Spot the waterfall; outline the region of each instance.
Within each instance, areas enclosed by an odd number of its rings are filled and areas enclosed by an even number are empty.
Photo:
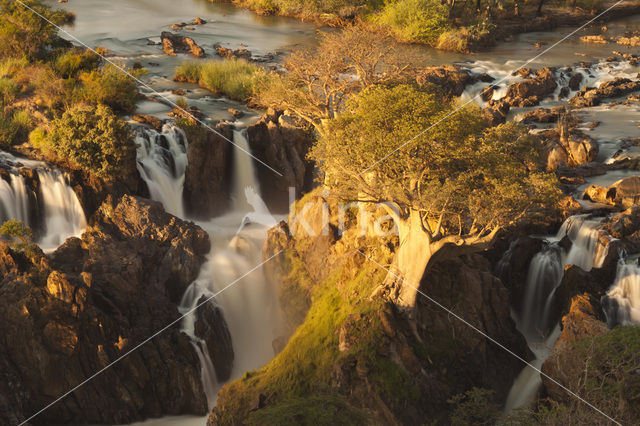
[[[45,170],[39,169],[37,171],[40,183],[40,191],[41,201],[44,210],[45,230],[42,238],[39,243],[43,248],[50,247],[58,247],[67,237],[80,235],[87,226],[84,212],[76,195],[72,188],[69,186],[63,173],[57,170]]]
[[[183,188],[187,163],[187,140],[183,130],[171,124],[165,124],[160,132],[150,129],[143,128],[136,130],[135,141],[137,148],[137,166],[142,178],[148,186],[152,199],[162,203],[166,211],[179,217],[184,217]]]
[[[601,300],[609,328],[618,325],[636,325],[640,324],[640,267],[637,263],[631,264],[622,261],[618,266],[616,278],[613,285]]]
[[[231,335],[234,354],[232,379],[238,377],[245,371],[261,367],[274,356],[272,344],[274,338],[281,334],[277,289],[271,287],[265,278],[262,270],[258,269],[236,282],[241,276],[261,262],[261,248],[266,237],[267,229],[277,223],[259,195],[259,187],[252,158],[247,154],[251,149],[243,131],[234,131],[234,142],[232,182],[232,208],[230,212],[207,221],[197,223],[209,233],[213,243],[211,251],[197,278],[184,293],[179,308],[183,314],[194,308],[203,297],[209,297],[220,292],[218,296],[209,303],[215,303],[222,311]],[[142,177],[149,187],[152,199],[162,202],[167,211],[184,219],[184,210],[182,199],[184,176],[187,164],[187,151],[188,142],[183,132],[175,126],[169,124],[164,126],[161,133],[147,129],[140,129],[136,135],[138,166]],[[205,342],[196,336],[194,330],[195,314],[184,317],[181,329],[189,336],[200,361],[202,381],[210,407],[214,406],[220,385]],[[220,291],[231,283],[235,284],[222,292]]]
[[[559,324],[552,324],[551,309],[555,293],[562,281],[564,268],[573,264],[587,271],[595,267],[601,267],[607,253],[607,246],[600,241],[600,221],[588,219],[586,215],[577,215],[568,218],[562,225],[557,234],[546,239],[546,243],[542,250],[533,257],[529,266],[522,312],[515,316],[517,327],[524,335],[530,348],[536,357],[532,364],[538,369],[550,354],[555,341],[560,334]],[[534,399],[541,382],[539,373],[527,365],[514,381],[505,405],[506,412],[523,407]],[[566,236],[570,240],[571,246],[567,251],[563,240]]]
[[[43,162],[17,158],[5,152],[0,152],[0,161],[9,176],[9,181],[0,178],[0,224],[9,219],[19,220],[33,228],[40,237],[37,242],[43,250],[53,250],[63,243],[68,237],[81,235],[87,225],[85,215],[77,196],[69,184],[63,172]],[[35,190],[29,188],[26,178],[19,173],[21,168],[35,169],[38,180],[37,191],[34,193],[38,206],[30,206],[29,192]],[[33,223],[30,213],[41,208],[42,223]]]
[[[0,178],[0,224],[10,219],[17,219],[30,226],[29,215],[29,200],[27,192],[27,187],[23,176],[10,174],[10,183]]]

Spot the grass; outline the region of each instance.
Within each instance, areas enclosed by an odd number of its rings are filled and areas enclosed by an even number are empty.
[[[373,21],[381,27],[386,28],[398,39],[405,42],[415,42],[429,44],[433,44],[438,38],[443,33],[449,28],[447,7],[437,0],[399,0],[386,3],[384,7],[379,14],[373,15]]]
[[[200,86],[209,90],[217,94],[223,95],[231,99],[241,101],[249,99],[255,93],[255,84],[256,76],[260,73],[265,73],[262,68],[254,64],[249,63],[243,60],[233,59],[229,59],[221,61],[212,61],[196,62],[192,61],[183,63],[176,70],[174,80],[199,84]]]

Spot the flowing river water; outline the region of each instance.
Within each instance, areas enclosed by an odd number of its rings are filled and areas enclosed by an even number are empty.
[[[202,0],[183,0],[177,6],[173,0],[72,0],[62,5],[46,0],[51,6],[69,9],[76,14],[76,24],[66,30],[90,46],[107,48],[113,59],[129,65],[138,62],[149,71],[145,81],[163,97],[176,101],[175,89],[183,89],[190,104],[198,107],[212,124],[222,120],[234,120],[227,109],[233,107],[249,113],[243,122],[236,122],[235,143],[247,149],[248,144],[241,130],[259,115],[238,103],[211,94],[193,85],[173,82],[173,71],[187,56],[171,57],[163,54],[159,43],[161,31],[170,31],[171,23],[190,22],[197,16],[209,22],[183,34],[194,38],[210,57],[215,57],[214,42],[235,49],[244,46],[267,64],[278,61],[282,52],[315,43],[316,25],[282,17],[263,17],[229,6]],[[275,221],[258,195],[260,190],[250,158],[236,150],[234,169],[233,208],[223,216],[199,223],[212,237],[213,247],[199,277],[184,295],[180,309],[187,311],[204,295],[213,294],[261,261],[261,247],[268,227]],[[586,269],[597,266],[602,256],[593,240],[599,223],[580,217],[567,219],[557,236],[549,237],[545,250],[534,257],[530,265],[524,311],[513,315],[537,357],[533,364],[539,368],[558,334],[558,328],[546,321],[548,305],[561,278],[563,266],[574,263]],[[259,269],[213,301],[222,309],[229,326],[236,356],[232,378],[265,364],[273,357],[272,340],[278,336],[280,325],[275,289],[270,287]],[[149,187],[152,198],[161,202],[169,212],[183,218],[182,193],[188,141],[180,130],[168,124],[162,131],[142,130],[137,135],[139,171]],[[505,79],[495,91],[494,99],[503,96],[508,85],[521,79],[510,72],[571,32],[573,28],[561,28],[554,31],[516,36],[487,52],[471,55],[454,54],[416,46],[405,47],[421,64],[457,63],[476,72],[485,72],[498,79]],[[619,76],[635,78],[640,69],[625,62],[613,63],[605,61],[612,51],[634,52],[628,48],[616,45],[582,44],[576,37],[602,31],[601,26],[594,26],[565,41],[528,65],[533,68],[555,65],[557,78],[561,79],[568,66],[583,74],[588,85],[595,86]],[[54,236],[44,231],[40,243],[53,249],[68,236],[80,233],[87,224],[79,204],[61,172],[37,162],[23,162],[24,167],[36,169],[42,185],[41,195],[47,229],[56,230]],[[579,113],[585,121],[601,121],[601,125],[587,132],[601,145],[598,161],[607,161],[619,148],[623,138],[635,136],[640,119],[638,104],[585,108]],[[623,323],[636,323],[640,318],[640,269],[637,265],[620,263],[617,281],[608,295],[617,301],[607,314]],[[23,179],[16,171],[6,180],[0,179],[0,218],[14,217],[29,220]],[[540,382],[539,374],[527,367],[517,379],[507,402],[508,409],[524,405],[535,395]],[[211,405],[220,386],[200,341],[194,336],[192,319],[186,317],[183,330],[192,337],[203,367],[203,382]],[[137,111],[165,119],[172,108],[162,101],[146,100],[139,103]],[[626,31],[640,29],[640,16],[607,24],[607,35],[620,35]],[[590,179],[587,184],[607,185],[634,172],[620,170]],[[166,425],[203,424],[205,419],[180,417],[148,421],[144,423]],[[474,99],[484,87],[479,84],[467,88],[462,99]],[[572,247],[567,253],[555,243],[567,233],[572,241]],[[543,101],[542,106],[555,106],[563,103],[554,98]],[[515,108],[509,115],[514,118],[528,108]],[[158,100],[159,95],[142,87],[143,93]],[[163,146],[157,144],[161,137],[169,143]],[[553,330],[541,336],[540,329]]]

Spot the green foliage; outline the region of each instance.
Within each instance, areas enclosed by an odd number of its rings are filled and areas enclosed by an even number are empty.
[[[33,239],[33,234],[32,230],[21,221],[12,219],[3,223],[0,227],[0,234],[16,239],[19,242],[25,244],[31,243]]]
[[[270,406],[250,414],[244,425],[257,425],[272,426],[289,424],[304,425],[332,426],[337,424],[346,426],[367,424],[368,417],[364,412],[353,407],[346,402],[345,398],[336,393],[329,393],[306,396],[308,397],[294,397],[273,406]]]
[[[355,13],[359,7],[364,6],[370,3],[377,3],[377,1],[357,0],[310,0],[306,1],[302,0],[235,0],[233,1],[247,8],[252,9],[264,14],[273,14],[277,13],[285,15],[310,16],[319,16],[328,20],[334,20],[338,17],[344,17]],[[334,19],[330,16],[322,16],[325,15],[335,15]]]
[[[4,149],[10,149],[11,146],[21,143],[26,142],[29,132],[33,126],[32,117],[25,111],[20,110],[10,113],[0,112],[0,147]]]
[[[449,400],[449,403],[453,404],[454,408],[450,417],[450,421],[452,425],[493,425],[499,419],[501,414],[499,405],[494,402],[494,391],[474,387],[470,390],[462,394],[457,395]]]
[[[115,66],[107,64],[100,69],[89,72],[82,72],[79,77],[83,84],[81,91],[81,97],[84,101],[94,103],[102,103],[109,106],[115,111],[129,113],[134,112],[136,102],[139,96],[135,80],[128,76]],[[140,71],[129,70],[130,73],[135,75]]]
[[[58,36],[56,28],[21,4],[12,0],[1,0],[0,5],[0,58],[10,57],[21,58],[25,57],[30,60],[44,59],[52,48],[68,45]],[[37,0],[24,0],[23,2],[56,25],[64,25],[73,22],[73,14],[60,10],[52,10]]]
[[[34,94],[40,104],[50,109],[56,109],[70,106],[73,99],[73,92],[75,85],[73,81],[69,82],[59,77],[48,63],[47,65],[34,65],[27,68],[21,73],[23,77],[23,83],[33,89]]]
[[[470,106],[453,113],[456,105],[433,88],[419,89],[406,84],[393,87],[370,87],[350,101],[348,111],[327,123],[327,130],[311,151],[310,158],[317,161],[325,175],[325,182],[336,197],[353,200],[363,193],[373,200],[395,202],[402,211],[410,209],[419,211],[426,220],[437,220],[442,214],[457,226],[462,222],[463,231],[496,228],[507,224],[533,205],[544,205],[559,198],[555,176],[540,171],[541,145],[523,126],[512,123],[488,129],[480,108]],[[363,177],[362,172],[375,164]]]
[[[24,58],[13,58],[9,57],[0,61],[0,78],[12,78],[26,67],[28,66],[28,61]]]
[[[383,9],[379,14],[375,15],[374,22],[383,27],[388,29],[399,39],[406,42],[418,42],[422,43],[433,44],[443,32],[447,30],[449,26],[448,19],[448,9],[443,3],[438,0],[394,0],[386,3]]]
[[[39,132],[32,134],[32,138],[46,151],[50,151],[74,165],[107,180],[114,179],[126,173],[128,155],[133,146],[131,134],[126,123],[121,120],[106,106],[100,104],[96,106],[79,104],[65,111],[62,115],[51,122],[49,134],[43,142]]]
[[[67,51],[66,51],[56,58],[54,65],[54,69],[59,76],[63,78],[74,78],[78,76],[80,72],[87,71],[91,71],[98,67],[101,61],[100,57],[94,53],[88,50],[83,52],[81,49],[72,49]]]
[[[0,105],[6,106],[12,103],[15,99],[17,95],[20,91],[20,86],[9,78],[3,77],[0,80]]]
[[[228,59],[221,61],[191,62],[184,62],[176,71],[175,80],[197,83],[201,86],[215,93],[223,95],[234,100],[246,100],[254,94],[256,76],[263,74],[264,70],[260,67],[242,60],[234,59]]]

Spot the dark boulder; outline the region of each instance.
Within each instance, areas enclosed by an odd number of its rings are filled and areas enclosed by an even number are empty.
[[[191,38],[163,31],[161,34],[161,39],[164,53],[171,56],[176,56],[177,53],[190,53],[196,57],[204,57],[206,52]]]
[[[121,360],[33,419],[31,424],[102,424],[129,423],[151,417],[186,414],[204,415],[208,408],[200,378],[199,360],[187,336],[176,326],[168,328],[150,340],[146,340],[180,317],[177,306],[183,291],[197,275],[210,247],[208,235],[197,226],[167,214],[159,203],[125,195],[118,203],[104,203],[81,239],[71,238],[49,257],[36,254],[24,255],[0,243],[0,299],[0,424],[13,424],[36,412],[140,344],[146,342]],[[220,327],[226,327],[220,318],[215,318]]]
[[[448,93],[454,96],[460,96],[468,85],[475,83],[477,80],[469,71],[464,69],[457,65],[446,65],[442,66],[433,66],[420,69],[415,79],[420,86],[428,83],[437,85],[441,87]]]
[[[640,80],[632,80],[625,78],[618,77],[613,80],[603,83],[597,88],[584,88],[573,96],[569,101],[570,105],[577,108],[598,106],[606,99],[616,98],[633,92],[640,91]]]
[[[509,87],[503,100],[513,107],[525,107],[538,105],[540,101],[553,94],[558,86],[555,79],[554,70],[548,67],[535,71],[535,77],[527,79],[523,81],[514,83]]]

